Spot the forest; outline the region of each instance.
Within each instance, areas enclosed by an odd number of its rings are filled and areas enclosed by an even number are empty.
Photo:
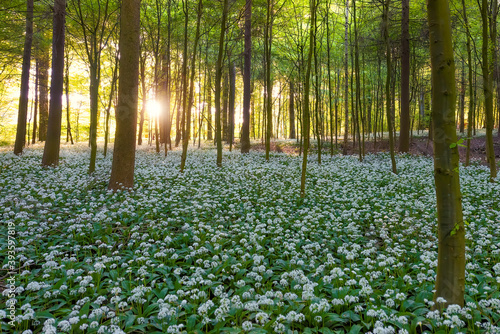
[[[389,333],[500,333],[500,183],[497,175],[500,153],[500,37],[497,33],[499,2],[482,0],[200,0],[13,0],[0,3],[0,168],[0,332],[5,333]]]

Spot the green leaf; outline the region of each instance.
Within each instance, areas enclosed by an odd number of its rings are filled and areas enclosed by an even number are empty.
[[[362,327],[363,326],[358,325],[354,325],[353,327],[352,325],[350,332],[349,330],[349,334],[357,334],[361,331]]]

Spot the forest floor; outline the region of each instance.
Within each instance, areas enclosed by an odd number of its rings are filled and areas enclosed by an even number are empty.
[[[482,164],[486,165],[486,137],[482,135],[470,139],[470,158],[471,162]],[[416,136],[411,139],[410,146],[410,154],[417,156],[424,156],[433,157],[433,142],[426,137]],[[287,140],[289,141],[271,141],[271,151],[275,152],[295,155],[299,155],[300,149],[299,144],[295,141]],[[380,153],[389,151],[389,141],[387,137],[374,143],[373,138],[365,140],[365,153]],[[500,157],[500,137],[495,134],[493,138],[495,155],[498,160]],[[357,155],[359,151],[357,143],[350,141],[348,145],[347,155]],[[464,164],[466,157],[466,141],[464,140],[462,144],[458,145],[460,160]],[[265,145],[259,142],[255,142],[251,148],[258,151],[265,151]],[[334,148],[334,155],[342,152],[343,143],[342,139],[338,139],[338,148]],[[330,154],[330,142],[324,142],[322,152],[322,154]],[[317,153],[317,144],[316,140],[311,139],[311,152]],[[395,146],[395,150],[397,151],[399,143],[396,139]]]
[[[320,166],[312,156],[307,168],[306,199],[299,196],[302,158],[292,154],[273,153],[269,162],[260,151],[247,154],[224,151],[221,169],[216,167],[215,149],[190,149],[184,174],[179,171],[181,151],[177,149],[165,156],[154,152],[154,147],[144,145],[137,150],[134,190],[113,192],[107,190],[111,167],[111,156],[98,155],[96,172],[88,176],[89,148],[83,143],[74,146],[62,145],[60,166],[45,169],[41,165],[42,145],[28,148],[22,156],[0,151],[0,293],[0,333],[34,333],[308,333],[334,334],[419,333],[500,333],[500,182],[488,182],[489,169],[477,164],[460,169],[464,219],[468,222],[466,228],[466,278],[464,307],[451,305],[441,313],[433,310],[433,292],[436,276],[438,243],[432,158],[424,156],[398,155],[398,175],[392,173],[387,153],[367,155],[362,163],[355,156],[325,155]],[[12,309],[14,321],[9,318]]]

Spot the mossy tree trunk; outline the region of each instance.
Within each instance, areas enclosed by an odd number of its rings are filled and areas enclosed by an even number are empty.
[[[434,172],[436,191],[438,226],[438,263],[434,299],[436,308],[441,309],[451,304],[457,304],[463,307],[464,303],[465,277],[465,232],[463,219],[459,178],[459,161],[455,123],[455,101],[456,97],[455,78],[455,70],[451,31],[450,13],[447,0],[428,0],[427,9],[430,32],[430,46],[432,77],[432,112],[434,152]],[[441,303],[437,302],[439,297],[443,298],[447,302]]]

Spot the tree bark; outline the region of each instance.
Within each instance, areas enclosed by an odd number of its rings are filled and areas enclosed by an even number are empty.
[[[235,97],[236,89],[235,85],[236,79],[236,71],[235,66],[233,61],[228,57],[229,61],[229,97],[228,120],[228,133],[229,149],[230,153],[232,150],[234,135],[234,129],[235,121],[234,123],[235,109]]]
[[[24,148],[26,143],[26,137],[27,115],[29,95],[29,79],[31,59],[31,52],[33,36],[33,0],[28,0],[27,3],[25,37],[22,68],[21,81],[21,85],[19,103],[16,137],[14,148],[14,154],[18,155],[22,154]]]
[[[485,112],[486,134],[486,153],[487,159],[490,169],[490,182],[494,182],[497,174],[496,167],[495,156],[492,131],[494,126],[493,111],[493,96],[489,62],[488,46],[489,42],[488,29],[489,22],[488,21],[488,0],[482,0],[481,10],[482,24],[482,36],[483,40],[482,47],[482,61],[483,85],[483,93],[485,97]]]
[[[345,47],[344,57],[345,65],[344,63],[345,70],[344,77],[344,81],[345,93],[344,91],[345,119],[344,141],[343,150],[343,155],[347,154],[348,137],[349,129],[349,82],[348,61],[349,63],[348,56],[348,36],[349,14],[349,0],[346,0],[345,23],[345,37],[344,41]]]
[[[120,30],[120,38],[119,42],[120,54],[119,67],[120,69],[118,95],[118,103],[116,111],[116,129],[112,168],[108,189],[115,190],[122,188],[132,188],[134,183],[135,151],[138,96],[138,82],[140,46],[140,0],[123,0],[121,7]]]
[[[391,95],[391,81],[392,71],[391,56],[391,52],[388,29],[389,20],[388,19],[388,14],[389,10],[390,0],[386,0],[384,4],[383,13],[384,39],[386,46],[386,63],[387,67],[386,88],[386,115],[388,127],[390,152],[391,160],[392,172],[397,174],[397,170],[395,157],[394,150],[394,136],[392,124],[391,109],[392,102]]]
[[[432,116],[434,136],[434,174],[436,190],[438,225],[438,263],[434,299],[436,309],[442,309],[451,304],[464,305],[465,275],[465,232],[463,219],[459,178],[459,158],[456,144],[457,140],[455,125],[455,102],[456,97],[455,78],[455,69],[452,42],[450,13],[447,0],[429,0],[427,4],[427,11],[430,34],[430,46],[432,77]],[[444,298],[447,302],[439,303],[438,297]]]
[[[251,93],[251,59],[252,47],[251,28],[252,0],[246,0],[245,15],[245,36],[244,67],[243,81],[244,86],[243,101],[243,120],[241,138],[241,153],[248,153],[250,149],[250,115]]]
[[[290,134],[289,138],[292,139],[296,139],[295,118],[295,114],[294,97],[295,93],[294,88],[294,82],[290,80],[290,88],[289,109],[289,120]]]
[[[306,196],[305,187],[307,163],[310,135],[310,124],[309,105],[310,81],[314,42],[314,37],[316,22],[316,0],[310,0],[310,19],[309,46],[304,91],[303,117],[303,134],[302,132],[303,140],[303,156],[301,176],[301,182],[300,195],[302,199]]]
[[[401,27],[402,31],[401,38],[401,107],[400,124],[399,147],[399,152],[409,152],[410,113],[410,46],[409,23],[409,0],[402,0],[402,18]]]
[[[50,96],[49,114],[47,132],[47,139],[45,143],[42,161],[42,166],[58,166],[59,158],[61,131],[62,105],[64,74],[64,67],[65,27],[65,16],[66,0],[55,0],[54,5],[53,28],[52,55],[51,85]]]
[[[271,62],[272,40],[272,28],[273,14],[274,0],[267,0],[267,12],[265,40],[264,41],[265,45],[264,52],[265,57],[266,89],[266,135],[265,148],[266,152],[265,156],[267,161],[269,161],[270,155],[270,148],[272,132],[272,93],[273,87],[271,71]]]
[[[215,132],[217,148],[217,160],[216,162],[218,167],[222,167],[222,155],[221,112],[221,89],[222,67],[222,62],[224,54],[224,45],[226,25],[227,18],[228,4],[228,0],[224,0],[223,5],[220,34],[218,56],[216,66],[215,96],[215,105],[216,111],[215,119],[216,125]]]
[[[188,104],[186,107],[185,127],[183,139],[183,149],[181,157],[181,162],[180,171],[183,173],[187,156],[187,151],[189,142],[190,134],[191,110],[193,106],[194,86],[196,58],[199,39],[200,37],[200,25],[202,13],[202,0],[199,0],[197,10],[197,18],[195,38],[194,43],[191,62],[190,66],[191,72],[189,81],[190,83],[188,100]]]

